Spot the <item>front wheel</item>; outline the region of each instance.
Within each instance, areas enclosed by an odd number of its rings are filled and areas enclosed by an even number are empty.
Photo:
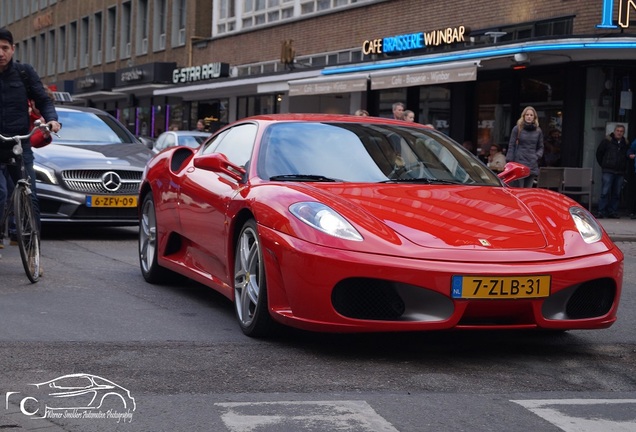
[[[24,185],[17,184],[14,199],[14,215],[15,219],[17,240],[23,265],[28,278],[32,283],[36,283],[39,279],[40,273],[40,235],[34,211],[31,197]]]
[[[158,283],[163,281],[170,275],[169,271],[158,264],[157,223],[155,206],[152,194],[150,191],[144,197],[142,203],[139,225],[139,240],[138,245],[139,259],[141,272],[145,280],[150,283]]]
[[[261,246],[255,221],[251,219],[246,222],[241,231],[236,246],[234,269],[234,303],[237,318],[241,329],[245,335],[253,337],[267,336],[272,330],[273,322],[269,314],[267,296],[267,286]]]

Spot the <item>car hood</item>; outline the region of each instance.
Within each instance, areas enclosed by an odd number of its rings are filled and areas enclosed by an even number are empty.
[[[369,217],[413,243],[423,247],[447,249],[518,250],[539,250],[549,248],[554,252],[563,251],[569,238],[580,237],[568,210],[574,203],[561,195],[544,190],[530,189],[515,189],[500,187],[449,185],[423,185],[387,184],[369,185],[313,183],[310,187],[321,191],[317,199],[327,203],[359,227],[368,226]],[[380,232],[376,227],[368,231]]]
[[[42,164],[54,169],[101,169],[118,168],[125,169],[130,168],[143,169],[147,161],[152,155],[151,151],[139,143],[95,144],[87,145],[53,144],[34,150],[36,163]]]

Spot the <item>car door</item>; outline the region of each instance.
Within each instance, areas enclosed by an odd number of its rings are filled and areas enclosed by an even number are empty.
[[[243,184],[228,176],[223,174],[196,168],[191,165],[183,180],[180,195],[180,216],[183,233],[191,242],[190,255],[191,263],[197,270],[209,275],[213,279],[228,284],[227,289],[231,290],[231,281],[228,269],[228,226],[227,209],[231,199],[236,195]],[[250,160],[257,133],[257,126],[253,123],[244,123],[225,130],[221,134],[208,142],[197,156],[213,153],[223,153],[231,162],[245,167]]]

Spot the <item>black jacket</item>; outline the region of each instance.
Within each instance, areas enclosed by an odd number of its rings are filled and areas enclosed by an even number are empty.
[[[627,163],[628,159],[627,154],[629,147],[626,140],[623,136],[620,141],[616,140],[612,132],[599,145],[596,152],[596,159],[602,169],[602,172],[608,172],[618,174],[625,174],[627,169]]]
[[[7,136],[29,133],[30,123],[27,100],[27,90],[15,62],[12,60],[5,71],[0,73],[0,134]],[[46,121],[58,120],[54,103],[48,95],[36,71],[29,64],[20,64],[26,73],[25,77],[30,89],[29,97],[34,101],[36,106]]]

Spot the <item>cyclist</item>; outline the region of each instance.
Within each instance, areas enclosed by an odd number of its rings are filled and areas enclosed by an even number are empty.
[[[58,132],[61,128],[53,102],[47,93],[37,73],[31,65],[14,62],[13,58],[15,47],[12,33],[7,28],[0,28],[0,134],[5,136],[26,135],[29,131],[30,121],[28,100],[32,100],[52,132]],[[23,159],[27,172],[31,179],[32,191],[36,191],[35,172],[33,166],[34,157],[30,142],[23,142]],[[15,183],[20,176],[19,167],[13,166],[7,166],[10,176]],[[40,213],[36,192],[31,195],[38,226]],[[0,198],[7,196],[7,182],[0,179]],[[1,201],[0,209],[4,209],[5,201]]]

